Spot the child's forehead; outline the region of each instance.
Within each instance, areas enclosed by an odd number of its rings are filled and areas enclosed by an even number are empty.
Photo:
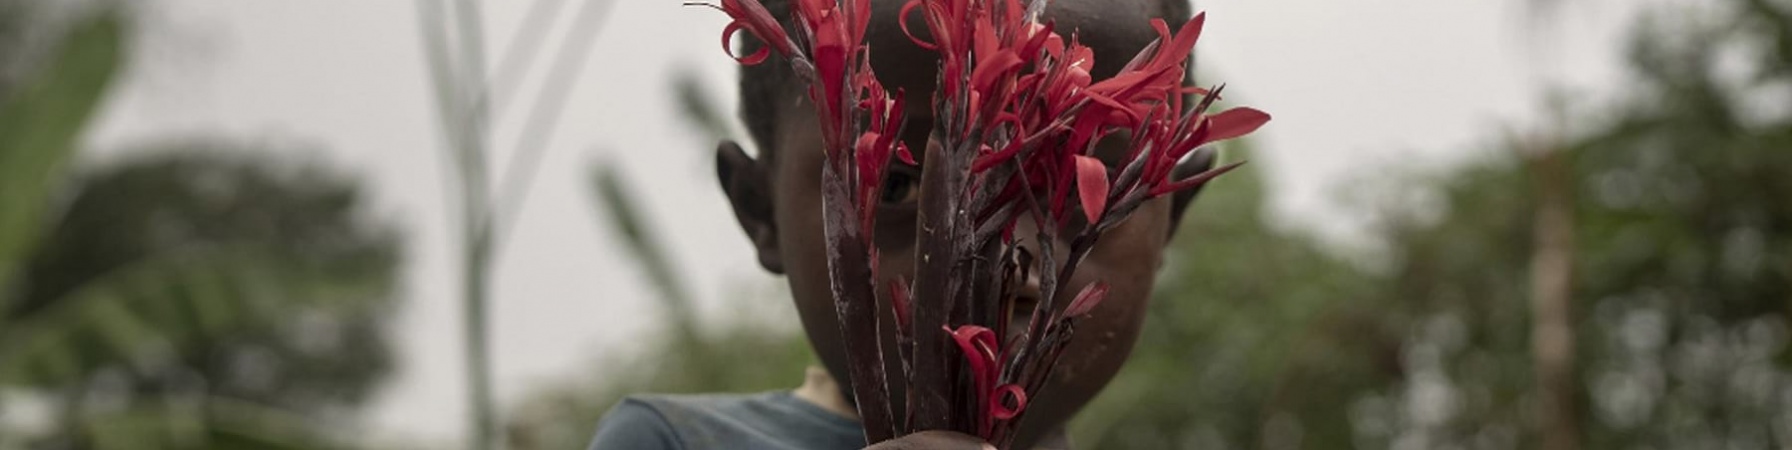
[[[1151,19],[1165,17],[1168,3],[1183,0],[1050,0],[1044,18],[1054,22],[1056,31],[1068,38],[1072,35],[1095,52],[1095,70],[1091,72],[1098,80],[1112,75],[1157,36],[1150,24]],[[929,91],[934,82],[937,60],[935,54],[916,45],[906,36],[898,24],[897,17],[907,0],[873,0],[873,21],[867,33],[873,68],[886,85],[902,88],[912,93]],[[908,20],[909,30],[923,40],[931,39],[918,10],[913,10]],[[1186,18],[1166,19],[1175,22]]]

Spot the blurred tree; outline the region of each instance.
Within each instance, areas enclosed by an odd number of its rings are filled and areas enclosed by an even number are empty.
[[[353,183],[308,166],[222,156],[237,145],[204,142],[171,144],[149,151],[154,157],[129,160],[70,180],[63,168],[122,60],[125,22],[116,10],[99,10],[71,22],[41,57],[0,56],[22,74],[0,100],[0,259],[0,395],[0,402],[22,398],[40,399],[48,428],[16,429],[0,420],[0,448],[328,448],[338,443],[325,422],[362,399],[388,364],[381,332],[397,255],[395,236],[388,227],[360,217],[361,199]],[[30,21],[9,15],[0,24],[0,36],[14,36],[5,28]],[[24,11],[22,3],[6,1],[7,12]]]
[[[28,7],[34,6],[21,0],[0,0],[0,102],[7,98],[12,90],[21,69],[28,55],[24,50],[26,38],[30,31],[26,18],[34,16]]]
[[[1632,54],[1638,88],[1608,122],[1594,127],[1564,147],[1575,181],[1575,301],[1582,404],[1583,442],[1591,448],[1782,448],[1792,444],[1792,353],[1787,337],[1792,320],[1792,201],[1792,110],[1792,74],[1778,68],[1787,65],[1788,5],[1742,0],[1715,10],[1666,10],[1639,28]],[[1530,325],[1513,311],[1525,279],[1501,275],[1524,268],[1528,257],[1498,243],[1529,241],[1533,229],[1527,224],[1538,205],[1522,162],[1491,162],[1442,184],[1446,212],[1438,221],[1409,220],[1393,231],[1399,241],[1394,289],[1436,314],[1465,322],[1465,345],[1434,352],[1446,379],[1438,385],[1459,403],[1420,436],[1430,445],[1469,444],[1484,436],[1531,429],[1524,403],[1530,402],[1517,355],[1527,346],[1521,331]],[[1513,439],[1520,448],[1535,446],[1534,436],[1520,432]],[[1725,53],[1753,62],[1739,67],[1723,62]]]
[[[1313,239],[1282,229],[1264,219],[1266,201],[1263,182],[1256,170],[1247,166],[1207,185],[1188,213],[1175,239],[1143,332],[1126,367],[1102,395],[1080,414],[1070,433],[1081,448],[1283,448],[1284,440],[1318,439],[1344,446],[1353,432],[1344,421],[1317,419],[1344,416],[1353,394],[1399,374],[1399,318],[1364,308],[1370,285],[1352,265],[1326,254]]]
[[[176,142],[133,151],[152,155],[80,177],[73,199],[26,269],[24,294],[9,315],[19,317],[37,313],[95,280],[140,262],[178,255],[247,253],[292,264],[310,276],[370,288],[367,299],[344,299],[343,310],[295,311],[277,319],[295,329],[246,329],[225,339],[208,339],[167,370],[194,370],[207,379],[209,390],[235,398],[309,412],[326,412],[324,407],[354,404],[364,399],[373,383],[389,366],[389,352],[380,329],[391,302],[387,293],[397,261],[396,236],[390,226],[364,217],[365,198],[354,182],[315,166],[243,155],[245,146],[224,142]],[[144,382],[169,378],[141,373]]]
[[[193,449],[224,444],[235,433],[312,449],[338,437],[324,427],[362,401],[391,364],[383,328],[392,306],[391,286],[397,261],[397,238],[390,227],[363,217],[364,200],[354,183],[312,166],[245,157],[236,144],[186,141],[142,151],[151,155],[81,176],[64,212],[25,265],[19,293],[1,315],[0,384],[56,393],[62,430],[44,445],[100,448],[117,433],[135,436],[126,424],[148,422],[143,433],[179,435],[164,425],[186,420]]]
[[[100,13],[72,25],[43,57],[25,54],[16,43],[24,35],[27,21],[12,14],[26,12],[29,5],[7,2],[0,5],[7,18],[0,20],[0,51],[8,51],[0,56],[7,72],[20,72],[18,80],[0,81],[0,171],[0,222],[0,295],[10,292],[13,275],[43,222],[49,192],[56,187],[60,168],[72,153],[75,141],[98,105],[119,64],[123,42],[120,18],[113,12]]]
[[[1096,448],[1537,448],[1540,444],[1529,313],[1538,194],[1533,172],[1517,150],[1510,151],[1430,178],[1398,180],[1399,193],[1421,200],[1390,211],[1379,236],[1387,247],[1378,264],[1355,276],[1291,239],[1256,240],[1270,232],[1244,207],[1226,215],[1240,228],[1221,228],[1205,222],[1239,195],[1241,179],[1222,179],[1198,205],[1177,247],[1183,254],[1163,290],[1138,351],[1123,376],[1080,420],[1077,437]],[[1792,443],[1792,201],[1792,73],[1792,10],[1782,2],[1731,1],[1716,9],[1669,10],[1639,28],[1632,58],[1638,84],[1608,118],[1582,116],[1561,151],[1572,174],[1574,296],[1577,370],[1573,375],[1581,444],[1589,448],[1772,449]]]
[[[673,72],[673,90],[680,117],[692,131],[698,132],[704,141],[745,140],[736,136],[732,120],[725,114],[712,93],[704,85],[703,80],[695,70],[681,70]]]

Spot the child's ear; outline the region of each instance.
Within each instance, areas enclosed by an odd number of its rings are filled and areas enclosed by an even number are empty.
[[[776,223],[773,216],[773,204],[771,195],[769,169],[762,162],[747,155],[736,142],[724,140],[718,144],[716,165],[718,180],[729,201],[741,228],[747,234],[755,248],[760,264],[770,272],[782,274],[784,269],[778,243]]]
[[[1178,180],[1199,174],[1213,168],[1216,161],[1216,150],[1212,147],[1201,147],[1176,165],[1172,173],[1172,179]],[[1180,223],[1187,209],[1206,184],[1172,194],[1172,203],[1170,235],[1173,238],[1180,227]]]

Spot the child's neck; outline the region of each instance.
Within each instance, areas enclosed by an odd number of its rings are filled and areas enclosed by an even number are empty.
[[[837,414],[855,421],[859,420],[856,410],[846,399],[841,392],[841,387],[838,383],[825,369],[815,366],[808,366],[805,371],[803,383],[792,394],[799,399],[815,405],[827,411]]]

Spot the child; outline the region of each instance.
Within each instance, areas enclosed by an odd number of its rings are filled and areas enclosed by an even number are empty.
[[[786,275],[806,333],[825,370],[811,368],[801,387],[793,391],[743,395],[635,396],[623,400],[602,420],[591,447],[595,450],[716,449],[860,449],[865,443],[845,386],[846,361],[829,286],[824,246],[819,175],[824,157],[819,129],[801,86],[784,62],[769,61],[740,69],[742,116],[762,157],[753,160],[731,141],[719,144],[717,165],[720,183],[765,270]],[[1068,448],[1063,424],[1110,380],[1125,361],[1136,338],[1165,246],[1194,191],[1148,202],[1121,225],[1107,232],[1067,284],[1078,287],[1099,279],[1112,285],[1107,298],[1078,328],[1047,388],[1026,408],[1015,448]],[[1045,14],[1067,38],[1072,32],[1096,53],[1095,79],[1110,77],[1157,36],[1148,23],[1156,16],[1176,25],[1190,18],[1185,0],[1052,0]],[[910,100],[906,141],[913,148],[923,148],[929,129],[927,102],[935,79],[936,57],[904,36],[897,19],[903,0],[873,1],[873,18],[867,34],[874,70],[886,87],[905,89]],[[919,169],[895,164],[882,189],[875,234],[887,280],[914,268]],[[986,446],[971,436],[929,431],[873,445],[874,449],[974,449]],[[1097,153],[1110,162],[1122,157],[1127,145],[1124,136],[1101,142]],[[1205,170],[1212,162],[1211,152],[1201,151],[1183,163],[1178,177]],[[1015,236],[1033,236],[1029,220],[1023,219]],[[776,15],[785,9],[781,1],[765,2]],[[909,21],[914,27],[925,28],[917,17]],[[924,40],[926,30],[912,29]],[[1030,312],[1030,303],[1015,309]]]

